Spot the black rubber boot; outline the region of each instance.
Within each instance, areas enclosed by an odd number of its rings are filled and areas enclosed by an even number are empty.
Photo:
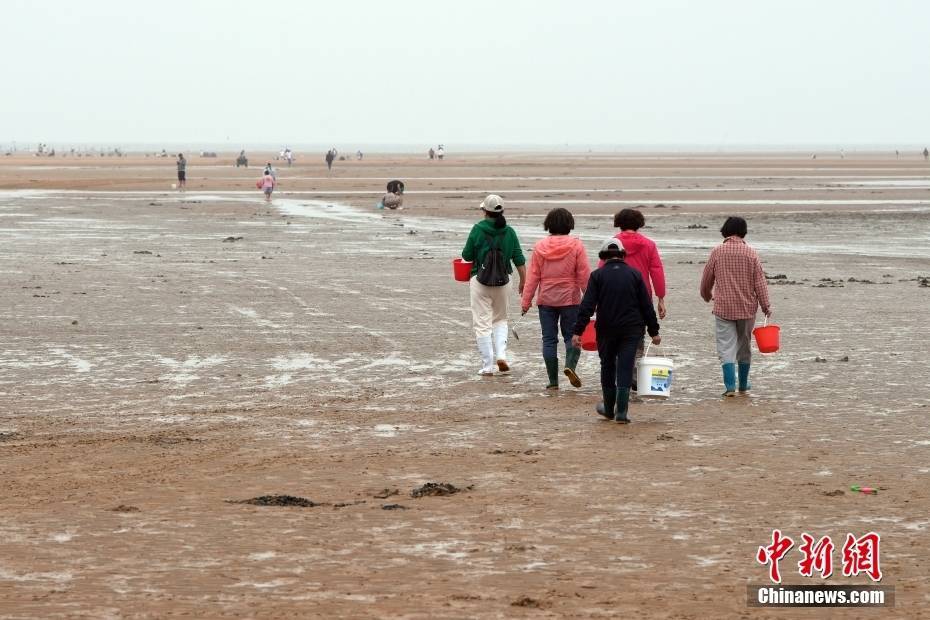
[[[612,389],[602,388],[603,402],[596,405],[596,412],[609,420],[613,420],[616,400],[616,392]]]
[[[558,358],[544,358],[546,368],[548,377],[548,384],[545,389],[555,390],[559,388],[558,383],[558,369],[559,365]]]
[[[630,388],[618,388],[616,394],[616,410],[613,420],[619,423],[628,424],[630,421],[628,414],[630,392]]]

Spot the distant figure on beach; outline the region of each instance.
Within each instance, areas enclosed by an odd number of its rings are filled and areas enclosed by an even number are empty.
[[[899,150],[896,149],[895,151],[896,159],[899,159],[900,155]]]
[[[387,192],[383,196],[378,206],[380,209],[387,208],[393,210],[403,210],[403,196],[405,189],[405,185],[402,181],[396,180],[388,181],[386,188]]]
[[[328,169],[331,173],[332,168],[332,164],[336,157],[336,153],[335,149],[330,149],[325,156],[325,161]]]
[[[576,371],[581,349],[572,345],[572,331],[577,319],[578,307],[590,276],[590,268],[583,241],[569,233],[574,229],[574,218],[566,208],[555,208],[548,212],[542,226],[549,234],[534,245],[529,266],[526,285],[522,293],[521,310],[524,315],[528,312],[538,288],[537,307],[542,336],[542,355],[548,378],[547,390],[559,390],[559,379],[558,340],[561,332],[565,347],[564,373],[574,387],[582,387]]]
[[[286,161],[289,168],[292,165],[293,159],[293,153],[289,147],[286,147],[284,151],[284,158]]]
[[[267,162],[263,172],[263,176],[266,175],[270,175],[276,180],[276,171],[272,166],[271,162]]]
[[[747,223],[743,218],[732,216],[727,218],[720,231],[724,241],[713,249],[704,268],[700,286],[700,294],[705,302],[713,302],[717,351],[721,362],[725,389],[723,397],[733,397],[738,389],[742,395],[750,390],[751,339],[759,306],[766,317],[772,317],[766,278],[758,254],[744,240],[747,233]]]
[[[265,196],[265,201],[270,203],[272,194],[276,186],[276,178],[271,173],[271,171],[266,168],[261,181],[261,188]]]
[[[925,148],[923,151],[923,156],[925,160],[926,160],[930,159],[930,151],[927,150],[929,149],[925,147]]]
[[[240,152],[236,160],[236,166],[237,168],[241,166],[248,167],[248,161],[243,148]]]
[[[358,161],[361,161],[363,158],[363,154],[361,150],[357,150],[356,156]]]
[[[435,151],[431,146],[428,152],[428,157],[431,161],[432,160],[435,158]]]
[[[439,161],[443,160],[444,156],[444,146],[440,144],[437,149],[436,152],[436,156]]]
[[[506,351],[509,329],[507,320],[509,299],[512,288],[511,278],[512,266],[516,266],[519,277],[518,293],[522,295],[526,276],[525,260],[516,232],[508,225],[504,216],[503,202],[500,196],[491,194],[484,199],[480,206],[484,216],[471,230],[462,252],[462,259],[472,262],[470,285],[470,299],[473,327],[482,364],[478,372],[481,376],[492,376],[496,369],[502,373],[510,373],[510,368]]]
[[[179,191],[183,191],[186,187],[186,168],[187,162],[183,154],[179,153],[177,157],[176,166],[177,164],[177,175]]]

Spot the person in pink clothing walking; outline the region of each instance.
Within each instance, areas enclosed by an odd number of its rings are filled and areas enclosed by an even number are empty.
[[[265,196],[266,202],[270,202],[272,194],[276,186],[276,180],[271,171],[266,169],[261,180],[261,188]]]
[[[584,246],[579,238],[568,235],[574,227],[573,215],[565,208],[555,208],[547,214],[542,227],[551,234],[536,243],[533,249],[526,285],[523,290],[521,307],[523,315],[528,311],[538,290],[537,302],[543,342],[542,353],[548,376],[547,389],[558,389],[558,336],[560,330],[566,345],[564,373],[575,388],[582,385],[575,371],[580,355],[580,348],[572,346],[572,331],[577,318],[578,308],[590,274],[590,267]]]

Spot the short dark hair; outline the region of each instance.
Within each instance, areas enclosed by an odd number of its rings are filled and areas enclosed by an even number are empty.
[[[720,230],[721,234],[724,238],[732,236],[739,236],[740,238],[744,238],[748,232],[746,220],[741,217],[735,216],[729,216],[726,220]]]
[[[543,226],[545,230],[554,235],[567,235],[570,231],[574,229],[574,219],[571,213],[566,208],[555,208],[548,213],[544,221]]]
[[[614,226],[624,230],[637,230],[641,228],[645,225],[645,219],[641,211],[637,209],[626,208],[614,215]]]

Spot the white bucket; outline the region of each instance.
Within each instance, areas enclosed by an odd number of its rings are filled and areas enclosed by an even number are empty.
[[[637,374],[637,396],[644,397],[669,398],[674,366],[672,359],[666,357],[648,356],[649,351],[647,346],[644,356],[639,360]]]

